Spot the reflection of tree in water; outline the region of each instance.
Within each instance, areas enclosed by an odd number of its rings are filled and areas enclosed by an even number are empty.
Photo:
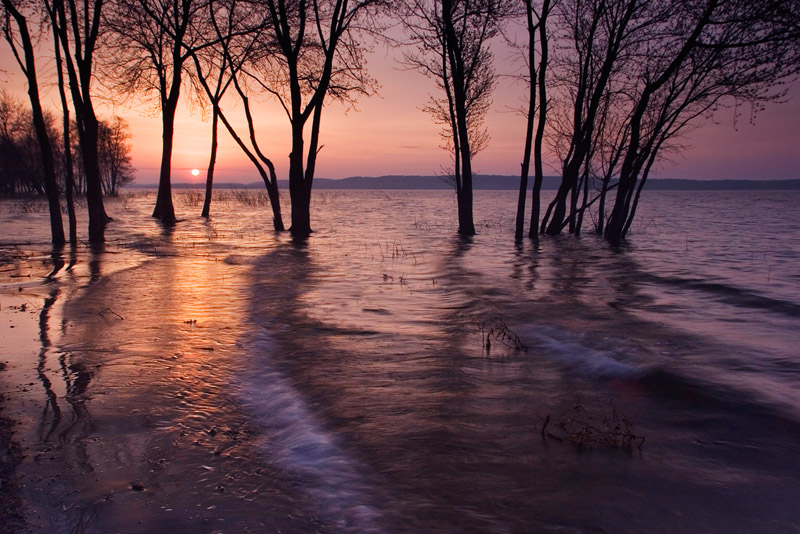
[[[42,442],[48,442],[63,420],[63,414],[53,383],[47,373],[48,358],[52,350],[52,341],[50,337],[50,320],[51,312],[62,291],[57,287],[52,287],[39,314],[39,336],[41,345],[37,365],[37,375],[44,389],[46,400],[40,423],[39,438]],[[63,443],[76,426],[86,423],[91,424],[91,419],[85,405],[85,393],[92,379],[93,374],[83,363],[77,362],[70,363],[70,353],[60,352],[58,362],[65,388],[65,399],[72,409],[72,415],[70,423],[58,432],[59,441]],[[46,278],[48,284],[54,285],[58,283],[55,276],[66,266],[60,249],[55,249],[51,256],[53,268]],[[90,270],[93,280],[99,279],[101,258],[101,254],[93,254],[90,264]],[[77,254],[74,246],[70,252],[70,259],[66,270],[70,271],[77,262]],[[85,437],[88,433],[89,427],[85,427],[79,434],[79,438]],[[79,457],[86,458],[85,451],[78,451]],[[76,443],[82,443],[82,439],[78,439]]]
[[[90,250],[89,267],[90,278],[89,285],[97,282],[101,279],[102,273],[102,262],[104,258],[105,247],[104,243],[93,243]]]
[[[538,268],[541,256],[540,249],[540,242],[537,235],[536,239],[530,241],[530,252],[525,241],[521,241],[515,242],[515,252],[513,260],[511,264],[512,271],[511,278],[517,280],[523,281],[526,291],[533,291],[539,278]]]
[[[524,494],[527,478],[514,472],[520,458],[529,453],[528,444],[538,436],[541,421],[531,408],[535,389],[527,387],[525,362],[499,349],[489,359],[482,352],[479,324],[491,317],[505,317],[507,302],[515,297],[497,289],[495,281],[470,264],[480,257],[470,238],[455,237],[434,271],[441,283],[423,288],[367,292],[327,271],[335,271],[341,258],[327,256],[312,244],[306,247],[281,246],[256,263],[251,312],[256,325],[269,325],[271,348],[261,371],[285,378],[286,387],[278,392],[310,409],[315,425],[295,421],[290,431],[283,429],[280,409],[263,418],[276,448],[280,442],[314,451],[310,473],[302,462],[289,465],[303,475],[315,476],[311,484],[326,500],[322,515],[352,519],[348,500],[335,497],[342,488],[374,508],[376,524],[396,531],[433,529],[441,532],[496,531],[515,504],[525,504],[521,498],[507,504],[487,503],[485,495],[498,494],[506,483]],[[363,309],[344,309],[341,316],[316,312],[329,299],[348,300],[355,296],[364,297]],[[317,441],[301,429],[316,430],[331,441]],[[283,458],[281,451],[273,451],[272,458]],[[380,309],[382,320],[371,316]],[[283,398],[275,393],[265,399]],[[287,401],[275,407],[295,405]]]
[[[39,316],[39,324],[41,347],[38,358],[37,375],[43,386],[45,391],[46,401],[41,421],[39,432],[40,441],[47,441],[52,433],[60,422],[62,414],[57,400],[57,396],[53,390],[51,381],[47,378],[46,371],[47,358],[51,345],[48,326],[50,309],[56,301],[59,292],[58,289],[53,289],[45,300]]]

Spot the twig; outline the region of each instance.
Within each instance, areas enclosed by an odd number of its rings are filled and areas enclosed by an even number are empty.
[[[124,320],[124,317],[114,311],[109,307],[107,307],[97,313],[99,314],[97,315],[104,316],[108,313],[112,314],[121,320]]]

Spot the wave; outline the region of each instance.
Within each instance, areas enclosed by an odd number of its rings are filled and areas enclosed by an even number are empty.
[[[800,317],[800,304],[787,300],[765,296],[754,291],[729,284],[707,281],[699,279],[662,276],[651,273],[644,274],[646,279],[660,284],[680,287],[703,292],[713,295],[721,301],[734,306],[776,312],[794,318]]]
[[[800,425],[800,404],[791,385],[779,381],[768,373],[755,371],[746,374],[735,367],[727,370],[712,362],[713,370],[694,361],[670,361],[659,359],[656,354],[625,346],[623,340],[614,340],[614,343],[622,343],[622,347],[608,348],[609,340],[592,339],[587,335],[557,329],[551,326],[530,325],[520,330],[524,338],[533,347],[543,348],[548,356],[568,366],[573,372],[598,379],[636,382],[655,395],[705,407],[717,406],[722,409],[774,417]],[[708,379],[701,376],[704,371],[708,371]]]
[[[304,481],[312,498],[317,500],[325,518],[332,521],[338,532],[377,533],[383,532],[379,526],[380,512],[371,502],[371,486],[363,475],[368,469],[356,459],[350,456],[332,431],[328,430],[315,414],[312,408],[293,385],[291,380],[270,361],[273,344],[271,337],[263,330],[246,343],[245,348],[253,367],[243,378],[246,382],[241,389],[241,401],[265,433],[260,445],[268,461],[276,463],[280,468]]]

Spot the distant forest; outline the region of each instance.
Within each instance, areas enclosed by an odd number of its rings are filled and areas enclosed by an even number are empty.
[[[471,162],[492,140],[484,122],[500,75],[516,78],[527,97],[518,111],[526,118],[525,134],[520,136],[520,171],[517,188],[515,239],[582,232],[585,223],[614,246],[626,238],[646,184],[668,186],[648,178],[662,160],[683,151],[682,138],[723,108],[732,109],[738,120],[756,115],[766,104],[781,103],[800,72],[800,0],[173,0],[2,0],[2,34],[28,85],[30,121],[23,143],[36,142],[37,149],[20,149],[4,163],[12,168],[35,156],[24,190],[47,196],[53,244],[65,244],[61,198],[65,195],[72,243],[77,240],[73,195],[85,188],[89,242],[103,242],[109,218],[102,197],[110,191],[103,165],[103,123],[96,114],[95,100],[151,102],[160,113],[162,155],[153,216],[166,226],[177,224],[172,198],[172,154],[176,112],[182,96],[209,110],[211,135],[202,217],[210,215],[219,130],[231,137],[256,169],[268,194],[274,231],[285,231],[279,189],[289,187],[291,236],[302,240],[310,236],[312,187],[335,186],[315,177],[323,143],[321,125],[333,101],[351,108],[359,98],[377,94],[381,85],[367,70],[367,56],[375,45],[400,51],[399,68],[429,84],[432,93],[424,109],[441,129],[441,145],[450,159],[443,178],[455,190],[459,235],[474,236],[473,191],[499,181],[479,177]],[[252,104],[264,98],[276,101],[285,113],[285,134],[292,142],[288,162],[258,140],[261,124]],[[61,103],[61,140],[54,125],[58,118],[41,107],[40,86],[57,87]],[[544,153],[555,155],[560,164],[554,199],[542,207],[540,190],[554,186],[552,177],[544,177]],[[518,71],[497,73],[493,47],[503,42],[516,56]],[[408,188],[411,179],[381,178]],[[373,182],[355,178],[335,185],[365,184]],[[20,180],[22,171],[13,171],[7,180]]]
[[[7,92],[0,90],[0,197],[27,195],[45,195],[45,180],[41,148],[38,142],[30,108]],[[129,127],[125,120],[114,115],[109,121],[100,120],[98,127],[98,159],[103,194],[116,197],[121,187],[132,182],[134,178],[134,169],[132,165]],[[62,142],[64,131],[59,123],[58,115],[45,109],[44,116],[45,127],[54,155],[55,170],[61,190],[65,189],[68,171],[65,167],[70,161],[75,193],[86,194],[86,175],[82,161],[75,125],[68,130],[69,139],[67,143]],[[66,145],[71,154],[67,157],[64,153]]]

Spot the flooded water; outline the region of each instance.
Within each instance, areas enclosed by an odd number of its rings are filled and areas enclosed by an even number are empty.
[[[30,529],[36,532],[143,532],[507,533],[540,532],[800,532],[800,330],[800,193],[654,192],[647,194],[628,244],[615,251],[593,235],[559,237],[513,245],[514,192],[477,192],[475,239],[456,237],[454,196],[447,191],[319,191],[313,201],[314,235],[305,245],[273,232],[263,194],[222,192],[209,221],[200,219],[197,192],[176,194],[180,224],[165,232],[150,217],[154,192],[130,193],[108,202],[113,221],[105,248],[53,254],[47,247],[46,213],[3,200],[0,221],[2,352],[6,414],[21,421],[16,437],[28,453],[18,470]]]

